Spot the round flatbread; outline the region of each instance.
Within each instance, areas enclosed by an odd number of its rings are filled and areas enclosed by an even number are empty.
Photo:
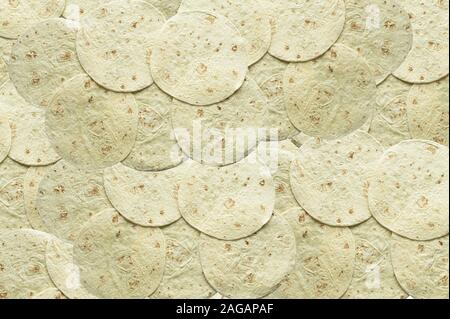
[[[368,186],[367,179],[372,169],[383,153],[383,148],[375,139],[365,132],[359,131],[340,139],[329,141],[317,139],[309,139],[300,149],[299,159],[292,162],[290,176],[291,188],[299,204],[313,217],[323,223],[333,226],[350,226],[358,224],[366,220],[371,216],[367,202],[367,190]]]
[[[6,66],[6,62],[10,62],[9,61],[11,54],[12,47],[16,40],[8,39],[0,37],[0,58],[3,58],[4,63],[5,63],[4,67],[3,72],[7,71]],[[0,83],[1,85],[1,81]]]
[[[407,100],[407,117],[412,137],[418,139],[428,139],[444,145],[448,146],[449,142],[449,78],[447,77],[439,81],[428,84],[414,85],[409,92]]]
[[[30,228],[24,208],[23,194],[24,182],[24,176],[28,168],[8,158],[6,158],[0,165],[0,229]]]
[[[77,53],[81,64],[86,72],[100,85],[111,90],[119,92],[135,92],[150,86],[153,82],[149,68],[151,53],[153,49],[154,38],[162,27],[166,18],[154,7],[146,1],[130,0],[121,0],[98,4],[100,5],[90,12],[82,22],[80,30],[77,36],[76,45]]]
[[[224,241],[202,234],[199,247],[203,271],[209,283],[223,296],[233,298],[260,298],[273,291],[280,282],[293,268],[295,261],[295,236],[290,226],[283,217],[275,215],[268,224],[256,233],[249,237],[233,241]]]
[[[88,77],[83,74],[66,81],[55,95],[46,114],[47,133],[56,151],[64,159],[77,165],[89,167],[106,167],[114,165],[127,157],[133,146],[136,138],[138,114],[137,106],[133,95],[116,93],[107,91],[100,87]]]
[[[390,248],[390,244],[391,232],[386,229],[377,223],[375,219],[371,218],[365,222],[351,229],[355,239],[356,251],[355,268],[352,281],[343,298],[350,299],[404,299],[409,296],[400,286],[395,277],[393,268],[391,263]]]
[[[35,200],[38,213],[48,230],[59,238],[71,241],[75,240],[78,233],[84,222],[90,219],[90,217],[111,206],[106,196],[103,186],[103,174],[102,170],[91,170],[81,169],[70,164],[64,161],[60,161],[47,170],[39,185],[37,197]]]
[[[364,125],[370,117],[375,106],[374,98],[376,91],[375,81],[367,64],[363,58],[359,56],[357,52],[338,43],[330,49],[324,56],[317,60],[299,64],[290,64],[284,74],[283,86],[285,97],[285,105],[290,119],[297,129],[310,136],[328,138],[336,138],[348,134]]]
[[[392,263],[396,277],[400,284],[409,294],[415,298],[426,299],[449,299],[449,265],[448,261],[449,241],[449,237],[447,236],[429,241],[414,241],[398,236],[394,234],[392,238],[391,249]]]
[[[96,215],[84,224],[74,245],[74,263],[79,265],[81,282],[89,293],[102,298],[144,298],[152,294],[158,287],[162,279],[165,266],[165,255],[166,251],[163,233],[157,228],[145,228],[134,225],[128,222],[113,209],[108,209]]]
[[[430,141],[420,140],[407,140],[387,149],[374,168],[374,172],[369,181],[368,195],[370,211],[380,224],[399,235],[415,240],[428,240],[447,235],[449,231],[449,203],[448,199],[449,185],[449,172],[448,163],[449,151],[448,147]]]
[[[194,11],[205,11],[224,16],[232,22],[246,41],[246,50],[248,54],[248,64],[251,65],[261,59],[268,50],[271,42],[271,30],[270,15],[267,13],[259,0],[246,1],[236,0],[183,0],[180,5],[179,12]]]
[[[407,112],[407,98],[411,85],[399,80],[392,76],[390,76],[377,87],[377,108],[371,123],[370,122],[369,134],[375,138],[385,147],[390,147],[404,140],[410,139],[411,136],[408,125]]]
[[[404,81],[412,83],[429,83],[437,80],[449,74],[449,45],[448,41],[449,35],[449,0],[432,1],[412,0],[399,0],[399,2],[409,14],[413,32],[413,39],[412,48],[406,58],[400,66],[393,74],[398,78]]]
[[[267,124],[266,125],[269,130],[267,138],[270,140],[284,140],[300,133],[290,121],[285,106],[283,88],[283,74],[280,73],[273,76],[262,83],[260,87],[267,99],[268,110],[267,119],[266,118]]]
[[[80,270],[73,260],[73,244],[54,238],[48,241],[46,248],[46,264],[49,275],[56,287],[66,295],[69,299],[94,299],[96,297],[88,293],[85,288],[81,285],[80,278]]]
[[[200,233],[189,225],[182,218],[180,220],[168,226],[162,228],[166,243],[166,264],[163,278],[160,285],[151,298],[166,299],[180,299],[193,298],[197,299],[208,298],[214,295],[215,291],[208,283],[203,274],[198,248],[200,237]]]
[[[413,39],[413,34],[408,14],[395,0],[345,0],[346,21],[344,29],[340,37],[338,42],[356,50],[365,58],[375,78],[377,84],[381,83],[390,74],[398,68],[410,51]]]
[[[257,82],[257,84],[261,86],[262,84],[272,77],[278,74],[282,74],[285,70],[288,65],[288,63],[280,60],[274,57],[267,53],[263,57],[263,58],[256,63],[249,67],[249,76]]]
[[[258,85],[248,77],[241,88],[229,98],[217,104],[205,107],[198,107],[174,100],[172,111],[172,124],[177,141],[184,153],[196,161],[212,165],[227,165],[241,160],[256,146],[258,140],[267,138],[267,119],[268,109],[267,100]],[[264,129],[260,135],[260,129]]]
[[[232,95],[243,83],[247,72],[248,56],[245,41],[232,23],[224,17],[203,12],[183,12],[169,19],[162,29],[155,43],[151,59],[151,72],[155,82],[162,90],[179,100],[195,105],[208,105],[220,102]]]
[[[354,269],[355,249],[355,244],[353,236],[350,230],[345,227],[333,227],[324,225],[317,222],[307,215],[303,209],[299,208],[292,208],[281,214],[287,221],[294,232],[296,243],[296,253],[295,266],[291,272],[282,280],[278,289],[268,296],[268,298],[297,298],[305,299],[318,298],[322,299],[327,298],[338,298],[342,296],[350,284]]]
[[[65,296],[59,289],[55,288],[47,288],[35,295],[32,299],[68,299]]]
[[[10,124],[7,116],[0,114],[0,163],[6,158],[10,150],[11,144],[11,133]]]
[[[78,29],[74,24],[64,19],[56,18],[41,22],[32,26],[18,38],[12,48],[11,58],[8,66],[10,77],[22,97],[27,101],[32,104],[43,108],[47,108],[55,92],[61,84],[70,79],[76,75],[84,73],[78,60],[76,52],[75,43],[76,36]]]
[[[40,167],[29,167],[24,177],[23,195],[24,203],[24,207],[28,221],[32,227],[34,229],[45,232],[50,232],[39,214],[37,207],[36,201],[38,196],[39,185],[41,181],[44,177],[51,166],[44,166]]]
[[[170,112],[172,101],[171,97],[164,93],[155,85],[135,94],[135,98],[138,106],[139,114],[136,140],[133,148],[128,156],[123,162],[125,165],[138,170],[151,171],[158,171],[168,169],[176,166],[182,162],[184,156],[181,150],[178,146],[176,139],[173,133]]]
[[[206,166],[193,162],[186,175],[179,183],[178,196],[178,207],[183,218],[192,226],[200,231],[216,238],[230,240],[246,237],[258,231],[271,217],[275,201],[274,183],[268,168],[253,156],[238,163],[223,167],[216,167]]]
[[[142,226],[162,226],[170,224],[178,220],[181,216],[177,206],[177,182],[182,179],[186,169],[186,165],[181,165],[175,168],[159,172],[142,172],[127,167],[121,164],[118,164],[104,170],[104,185],[108,198],[121,215],[132,222]]]
[[[7,66],[6,62],[5,62],[3,57],[0,54],[0,87],[5,83],[8,81],[9,77]]]
[[[16,39],[32,25],[53,17],[59,17],[63,12],[65,4],[65,0],[31,0],[9,1],[4,0],[0,2],[0,23],[1,27],[0,32],[0,37],[10,38],[11,39]]]
[[[314,59],[326,52],[336,41],[339,37],[344,27],[345,21],[345,5],[344,0],[314,1],[305,0],[295,5],[297,7],[285,7],[281,10],[274,11],[274,18],[272,26],[272,42],[269,51],[270,54],[282,60],[290,62],[302,62]]]
[[[5,299],[30,299],[43,290],[49,288],[55,288],[47,272],[45,262],[45,253],[46,245],[51,236],[45,233],[29,229],[14,229],[12,230],[3,230],[0,233],[0,261],[1,265],[0,278],[0,298]]]
[[[180,4],[182,0],[144,0],[147,2],[151,4],[161,11],[167,18],[169,18],[177,14],[177,12],[180,6]]]
[[[11,124],[11,148],[9,153],[9,157],[24,165],[31,166],[45,166],[56,162],[61,158],[53,148],[47,136],[45,129],[45,110],[31,105],[24,101],[22,107],[16,109],[14,113],[10,116]]]

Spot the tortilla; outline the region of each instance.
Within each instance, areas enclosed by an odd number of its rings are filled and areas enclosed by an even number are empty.
[[[427,139],[448,146],[449,142],[449,78],[447,77],[439,81],[428,84],[419,85],[415,84],[409,92],[407,100],[407,117],[412,137],[416,139]]]
[[[143,170],[158,171],[173,168],[182,162],[184,156],[176,141],[172,127],[170,112],[172,101],[171,97],[162,92],[155,84],[147,89],[139,92],[134,95],[138,106],[139,113],[136,142],[129,155],[123,162],[125,165],[138,170]]]
[[[81,28],[77,36],[76,45],[77,54],[84,69],[99,85],[117,92],[135,92],[150,86],[153,80],[149,71],[150,58],[153,47],[154,38],[162,27],[166,18],[154,7],[145,1],[131,0],[121,0],[105,3],[99,3],[98,7],[91,11],[81,23]]]
[[[270,17],[264,9],[262,2],[258,0],[249,1],[233,0],[183,0],[180,5],[179,12],[196,11],[205,11],[223,16],[230,20],[236,27],[246,42],[246,50],[248,54],[248,64],[252,65],[263,57],[268,50],[271,42],[271,25]]]
[[[412,83],[429,83],[442,78],[449,74],[449,46],[448,42],[449,34],[449,22],[448,18],[449,0],[432,1],[410,0],[400,0],[399,2],[409,14],[413,32],[413,39],[412,48],[406,58],[400,66],[393,74],[398,78],[404,81]]]
[[[97,213],[112,206],[106,196],[103,186],[103,174],[102,170],[89,170],[78,168],[64,161],[60,161],[47,170],[39,185],[37,197],[35,201],[38,213],[48,230],[59,238],[71,241],[75,240],[78,233],[84,222]]]
[[[429,241],[413,241],[393,234],[391,246],[392,263],[396,277],[400,284],[409,294],[415,298],[424,299],[449,299],[449,265],[448,261],[449,241],[449,237],[447,236]]]
[[[251,78],[247,78],[241,88],[233,95],[225,101],[206,107],[197,107],[175,100],[173,101],[172,116],[172,123],[177,141],[184,153],[194,160],[203,163],[211,165],[225,165],[235,163],[245,157],[256,145],[258,140],[267,138],[267,119],[268,109],[267,100],[259,87]],[[266,129],[260,134],[260,129]]]
[[[412,45],[413,37],[411,25],[408,14],[395,0],[345,0],[346,12],[346,21],[344,29],[338,42],[356,50],[365,58],[376,80],[377,84],[381,83],[386,77],[398,68],[408,54]]]
[[[155,82],[161,89],[178,100],[196,105],[209,105],[225,100],[241,87],[248,71],[247,66],[249,59],[245,48],[246,43],[234,25],[224,17],[203,12],[182,12],[168,20],[161,30],[153,48],[151,60],[151,72]]]
[[[148,296],[156,290],[162,280],[165,264],[165,255],[166,251],[163,233],[157,228],[145,228],[134,225],[128,222],[113,209],[107,209],[94,216],[84,224],[77,239],[74,244],[74,263],[79,265],[81,282],[88,292],[101,298],[143,298]]]
[[[299,156],[299,150],[289,139],[274,145],[270,143],[263,143],[259,144],[256,151],[260,160],[269,168],[274,182],[275,196],[275,200],[274,213],[281,213],[293,207],[297,207],[299,206],[292,192],[290,184],[290,168],[291,162]]]
[[[249,67],[249,77],[255,80],[257,84],[261,86],[261,85],[272,77],[278,74],[282,74],[285,70],[288,65],[288,63],[280,60],[274,57],[267,53],[263,57],[263,58],[256,63]]]
[[[268,108],[267,121],[267,125],[270,130],[268,137],[269,140],[284,140],[299,133],[299,132],[290,121],[285,108],[283,88],[283,74],[280,73],[273,76],[261,84],[261,88],[267,99]],[[274,130],[276,134],[273,133]]]
[[[142,172],[127,167],[121,164],[118,164],[104,170],[104,184],[107,195],[112,204],[123,217],[136,224],[143,226],[162,226],[170,224],[178,220],[181,216],[177,206],[176,189],[177,182],[183,178],[186,169],[186,165],[181,165],[175,168],[159,172]]]
[[[386,150],[375,166],[373,175],[369,180],[368,196],[370,211],[380,224],[399,235],[415,240],[430,240],[449,234],[449,203],[448,199],[449,183],[449,175],[448,162],[449,152],[448,147],[430,141],[420,140],[406,140]]]
[[[28,221],[32,228],[41,231],[46,232],[50,232],[39,214],[37,207],[36,202],[38,195],[39,184],[46,174],[50,167],[51,166],[45,166],[41,167],[29,167],[24,177],[23,194],[24,203],[24,207]]]
[[[8,67],[11,79],[19,92],[27,102],[43,108],[47,108],[55,92],[59,86],[76,75],[84,73],[78,60],[76,52],[75,43],[76,36],[78,28],[64,19],[56,18],[41,22],[32,26],[18,38],[12,48],[11,58]]]
[[[15,43],[15,40],[9,39],[4,38],[0,37],[0,58],[3,58],[4,63],[5,61],[5,65],[4,67],[6,68],[6,63],[9,62],[10,57],[13,44]],[[7,69],[4,69],[5,70],[7,71]],[[0,85],[1,87],[1,83]]]
[[[243,239],[232,241],[221,240],[202,234],[199,247],[203,271],[209,283],[223,296],[233,298],[257,298],[262,297],[273,291],[287,273],[291,271],[295,262],[295,236],[287,221],[282,216],[274,215],[269,223],[255,234]]]
[[[64,159],[78,165],[88,167],[106,167],[114,165],[127,157],[133,147],[136,137],[138,112],[134,97],[130,94],[120,94],[102,89],[86,75],[79,75],[64,83],[55,95],[46,114],[47,133],[57,153]]]
[[[46,248],[46,263],[48,272],[51,279],[55,285],[60,290],[70,299],[95,299],[96,297],[88,293],[84,287],[80,284],[80,270],[73,260],[73,244],[54,238],[48,242]]]
[[[5,83],[8,81],[9,77],[7,66],[2,56],[0,56],[0,87]]]
[[[391,263],[390,248],[390,242],[391,232],[381,226],[372,218],[365,222],[351,229],[355,239],[356,249],[355,269],[351,283],[343,297],[347,299],[404,299],[409,296],[400,286],[395,277],[393,268]]]
[[[45,250],[47,241],[52,237],[45,233],[29,229],[14,229],[12,230],[3,230],[0,233],[0,259],[1,266],[0,277],[0,299],[30,299],[43,290],[49,288],[55,288],[47,272],[45,264]]]
[[[165,299],[179,299],[196,298],[194,299],[209,298],[215,294],[215,291],[207,282],[202,270],[198,248],[201,234],[182,219],[180,220],[162,229],[166,242],[166,264],[163,278],[161,284],[151,298]]]
[[[24,176],[27,169],[26,167],[8,158],[6,158],[0,165],[0,229],[30,228],[25,212],[23,198]]]
[[[314,218],[323,223],[333,226],[350,226],[358,224],[370,218],[371,214],[367,202],[367,190],[368,186],[367,179],[372,169],[382,154],[383,148],[375,139],[365,132],[359,131],[340,139],[329,141],[317,139],[310,139],[301,147],[298,159],[292,162],[290,176],[291,187],[295,197],[301,206]]]
[[[29,166],[45,166],[56,162],[61,158],[54,150],[45,132],[45,110],[32,106],[23,100],[22,107],[17,109],[10,117],[11,123],[11,148],[9,153],[9,157],[22,164]]]
[[[384,147],[390,147],[404,140],[410,139],[411,136],[408,125],[407,112],[407,95],[412,85],[399,80],[392,76],[389,76],[385,81],[378,86],[377,91],[377,108],[370,126],[369,134],[376,138]]]
[[[233,240],[248,236],[259,230],[271,217],[275,201],[274,182],[268,168],[253,156],[238,163],[224,167],[217,167],[205,166],[192,161],[191,166],[184,177],[178,184],[178,207],[182,216],[191,226],[204,233],[220,239]]]
[[[162,12],[165,16],[169,18],[177,14],[177,12],[180,6],[180,4],[182,0],[144,0],[147,2],[151,4]]]
[[[321,224],[309,217],[303,209],[297,207],[285,211],[282,215],[287,221],[294,232],[296,243],[296,253],[295,266],[291,272],[282,280],[278,289],[268,296],[268,298],[300,298],[305,299],[318,298],[322,299],[329,298],[338,298],[342,296],[350,284],[354,268],[355,248],[355,244],[353,236],[350,230],[345,227],[332,227]]]
[[[300,147],[308,141],[311,137],[302,132],[300,132],[296,135],[295,135],[289,139],[298,147]]]
[[[283,86],[285,97],[285,103],[289,118],[297,129],[310,136],[326,138],[337,138],[350,133],[361,127],[370,118],[375,105],[374,99],[376,91],[375,81],[366,62],[357,52],[337,43],[326,54],[317,60],[299,64],[290,64],[284,74]]]
[[[19,1],[0,1],[0,23],[1,27],[0,32],[0,37],[15,39],[32,25],[53,17],[59,17],[63,12],[65,4],[65,0],[23,0]]]
[[[8,118],[8,117],[0,113],[0,163],[6,158],[10,150],[11,144],[11,133],[10,124]]]
[[[55,288],[47,288],[35,295],[32,299],[67,299],[64,295],[59,289]]]
[[[336,41],[339,37],[344,27],[345,21],[345,5],[344,0],[314,1],[305,0],[293,7],[285,7],[281,10],[277,10],[274,14],[274,19],[272,27],[272,42],[269,51],[270,54],[282,60],[290,62],[302,62],[312,60],[320,56],[328,50]]]

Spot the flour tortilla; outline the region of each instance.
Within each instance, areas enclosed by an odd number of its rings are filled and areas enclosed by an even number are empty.
[[[44,166],[40,167],[29,167],[24,177],[23,195],[24,203],[24,207],[28,221],[34,230],[35,229],[41,231],[50,233],[50,232],[39,214],[37,207],[36,202],[38,195],[39,184],[44,177],[51,166]]]
[[[94,216],[84,224],[74,245],[74,263],[79,265],[81,282],[88,292],[101,298],[145,298],[154,292],[160,284],[164,272],[166,247],[163,234],[159,228],[145,228],[134,225],[128,222],[113,209],[107,209]]]
[[[0,113],[0,163],[6,158],[9,152],[11,145],[11,133],[10,124],[7,116]]]
[[[158,171],[173,168],[182,162],[184,156],[181,150],[178,146],[172,127],[170,112],[172,101],[171,97],[160,90],[156,85],[152,86],[135,94],[135,98],[137,103],[139,112],[137,136],[135,144],[127,158],[123,162],[125,165],[138,170],[151,171]]]
[[[223,296],[233,298],[260,298],[273,291],[280,282],[293,268],[295,261],[295,236],[287,221],[282,216],[274,215],[269,223],[256,233],[249,237],[233,241],[226,241],[213,238],[202,233],[199,249],[203,271],[209,283]]]
[[[258,231],[271,217],[275,201],[274,183],[269,170],[265,165],[261,164],[253,155],[252,157],[232,165],[221,167],[206,166],[193,162],[186,175],[179,183],[178,196],[178,207],[182,216],[191,226],[208,235],[221,239],[231,240],[246,237]]]
[[[136,137],[138,113],[134,97],[130,94],[121,94],[107,91],[100,87],[88,77],[83,74],[65,82],[55,95],[46,114],[47,133],[56,151],[62,158],[75,164],[86,167],[107,167],[119,162],[127,157],[133,147]]]
[[[176,15],[179,8],[182,0],[144,0],[147,2],[151,4],[158,9],[168,18],[172,17],[172,16]]]
[[[267,119],[267,127],[271,130],[268,135],[268,140],[284,140],[299,133],[299,132],[290,121],[285,108],[283,86],[283,74],[280,73],[273,76],[261,84],[261,89],[267,99],[268,110]],[[276,131],[276,135],[273,134],[272,130]]]
[[[78,30],[76,26],[61,18],[55,18],[44,21],[32,26],[18,38],[12,48],[10,62],[8,66],[10,77],[19,92],[25,100],[32,104],[43,108],[47,108],[55,92],[59,86],[76,75],[84,73],[78,60],[75,45],[76,34]]]
[[[246,50],[248,54],[248,64],[251,65],[261,59],[268,50],[271,42],[271,25],[270,16],[264,8],[262,2],[258,0],[249,1],[233,0],[183,0],[180,5],[179,12],[195,11],[199,10],[221,15],[230,20],[236,27],[242,36],[246,41]]]
[[[245,46],[245,42],[234,25],[224,17],[203,12],[194,11],[180,13],[168,20],[161,30],[154,46],[151,59],[151,72],[155,82],[162,90],[177,99],[195,105],[208,105],[220,102],[232,95],[243,83],[247,72],[248,56]]]
[[[153,47],[154,38],[162,27],[165,21],[165,16],[154,7],[145,1],[133,0],[121,0],[101,4],[89,13],[87,17],[82,21],[80,30],[77,36],[76,44],[77,54],[84,69],[98,84],[108,89],[119,92],[136,92],[149,86],[154,82],[148,69],[150,64],[150,58]]]
[[[3,58],[3,60],[5,63],[9,62],[9,61],[11,54],[12,47],[16,40],[8,39],[0,37],[0,58]],[[6,66],[7,65],[3,66],[6,67]]]
[[[267,129],[267,119],[268,109],[267,100],[259,87],[251,78],[247,78],[243,85],[234,95],[222,102],[206,107],[198,107],[174,100],[172,111],[172,123],[177,141],[184,153],[196,161],[211,165],[226,165],[242,160],[256,145],[258,140],[266,138],[267,130],[259,134],[258,129]]]
[[[336,41],[339,37],[344,27],[345,21],[345,5],[344,0],[316,1],[304,0],[295,7],[286,7],[281,10],[277,10],[274,14],[274,19],[272,27],[272,42],[269,51],[270,54],[282,60],[289,62],[302,62],[314,59],[326,52]]]
[[[0,259],[1,268],[0,275],[0,299],[30,299],[43,290],[49,288],[55,288],[47,272],[45,262],[45,253],[46,245],[51,236],[45,233],[29,229],[15,229],[11,230],[3,230],[0,233]]]
[[[103,210],[112,207],[106,196],[103,186],[103,174],[102,170],[91,170],[81,169],[70,164],[64,161],[59,161],[58,163],[49,168],[39,184],[38,192],[36,200],[36,206],[38,213],[48,230],[60,238],[70,241],[75,240],[78,233],[84,222],[88,220],[92,216]]]
[[[53,17],[59,17],[63,12],[65,4],[65,0],[32,0],[10,1],[0,1],[0,37],[15,39],[32,25]]]
[[[0,165],[0,229],[30,228],[24,208],[23,194],[24,180],[24,176],[27,170],[26,167],[8,158],[6,158]]]
[[[249,76],[256,81],[259,86],[262,86],[264,82],[265,82],[274,76],[278,74],[282,74],[288,66],[288,63],[280,60],[274,57],[267,53],[263,57],[263,58],[256,63],[249,67]]]
[[[323,223],[333,226],[350,226],[358,224],[370,218],[371,216],[367,202],[367,190],[368,186],[367,179],[372,169],[383,153],[383,148],[375,139],[365,132],[359,131],[340,139],[329,141],[317,139],[311,139],[300,148],[299,158],[291,164],[290,181],[292,190],[299,204],[313,217]]]
[[[258,157],[265,165],[269,167],[274,182],[275,196],[275,200],[274,213],[281,213],[293,207],[297,207],[299,206],[292,192],[290,184],[290,166],[293,160],[295,160],[299,155],[299,150],[291,141],[287,140],[281,142],[276,145],[272,145],[269,143],[260,143],[256,150]]]
[[[428,139],[444,145],[448,146],[449,142],[449,78],[447,77],[439,81],[428,84],[414,85],[409,92],[407,100],[407,117],[412,137],[418,139]]]
[[[351,232],[348,228],[340,228],[327,226],[317,222],[307,215],[303,209],[299,208],[291,208],[282,214],[291,227],[295,235],[296,245],[296,253],[295,266],[291,272],[282,280],[278,289],[268,296],[268,298],[300,298],[305,299],[318,298],[322,299],[329,298],[338,298],[342,296],[350,284],[354,268],[355,248],[355,244],[353,236]]]
[[[51,279],[57,288],[64,293],[64,295],[71,299],[95,299],[96,297],[88,293],[85,288],[81,285],[80,278],[80,270],[73,260],[73,246],[71,243],[55,238],[48,241],[46,248],[46,263],[48,272]]]
[[[413,39],[412,48],[408,55],[401,65],[393,74],[398,78],[404,81],[412,83],[429,83],[442,78],[449,74],[449,46],[448,42],[449,34],[449,17],[448,13],[449,7],[449,0],[433,1],[409,0],[399,0],[399,2],[409,14],[413,32]]]
[[[411,137],[410,131],[408,126],[407,111],[407,98],[411,85],[397,79],[391,75],[382,83],[377,88],[377,95],[376,100],[378,104],[369,129],[369,134],[378,140],[383,146],[388,147],[392,146],[404,140],[410,139]]]
[[[365,58],[376,80],[377,84],[381,83],[390,74],[397,69],[404,60],[411,48],[413,39],[413,35],[408,13],[394,0],[345,0],[346,12],[346,21],[344,29],[338,42],[354,49]]]
[[[449,203],[448,199],[449,183],[448,157],[449,153],[448,147],[430,141],[420,140],[407,140],[387,149],[375,166],[373,175],[369,181],[368,195],[370,211],[380,224],[399,235],[415,240],[430,240],[449,234]]]
[[[5,62],[3,57],[1,55],[0,57],[0,87],[5,83],[8,81],[9,77],[7,66],[6,62]]]
[[[311,137],[302,132],[300,132],[289,139],[298,147],[300,147],[308,141]]]
[[[177,182],[183,178],[186,169],[186,165],[181,165],[175,168],[158,172],[142,172],[127,167],[121,164],[118,164],[104,170],[104,185],[108,198],[121,215],[132,222],[142,226],[162,226],[170,224],[178,220],[181,216],[177,206]]]
[[[11,148],[9,153],[9,157],[24,165],[31,166],[43,166],[55,163],[61,158],[53,148],[46,134],[45,127],[45,110],[33,106],[24,101],[21,108],[17,108],[14,113],[10,116],[11,124]]]
[[[59,289],[55,288],[47,288],[40,292],[35,295],[32,299],[67,299],[64,295]]]
[[[392,263],[396,277],[401,285],[412,297],[420,299],[449,299],[449,265],[448,261],[449,241],[449,237],[447,236],[429,241],[415,241],[393,234],[391,246]]]
[[[343,297],[347,299],[404,299],[409,296],[400,286],[395,277],[393,268],[391,263],[390,244],[391,232],[381,226],[372,218],[365,222],[351,229],[355,239],[356,249],[355,269],[351,283]]]
[[[286,110],[291,121],[297,129],[310,136],[328,138],[337,138],[350,133],[361,127],[371,117],[375,104],[376,85],[372,74],[366,62],[359,56],[357,52],[337,43],[326,54],[317,60],[299,64],[290,64],[284,74],[283,87],[285,96]]]
[[[162,228],[166,243],[166,264],[163,278],[160,285],[151,298],[165,299],[208,298],[215,294],[215,291],[207,282],[202,270],[198,248],[201,234],[182,219],[180,220],[168,226]]]

